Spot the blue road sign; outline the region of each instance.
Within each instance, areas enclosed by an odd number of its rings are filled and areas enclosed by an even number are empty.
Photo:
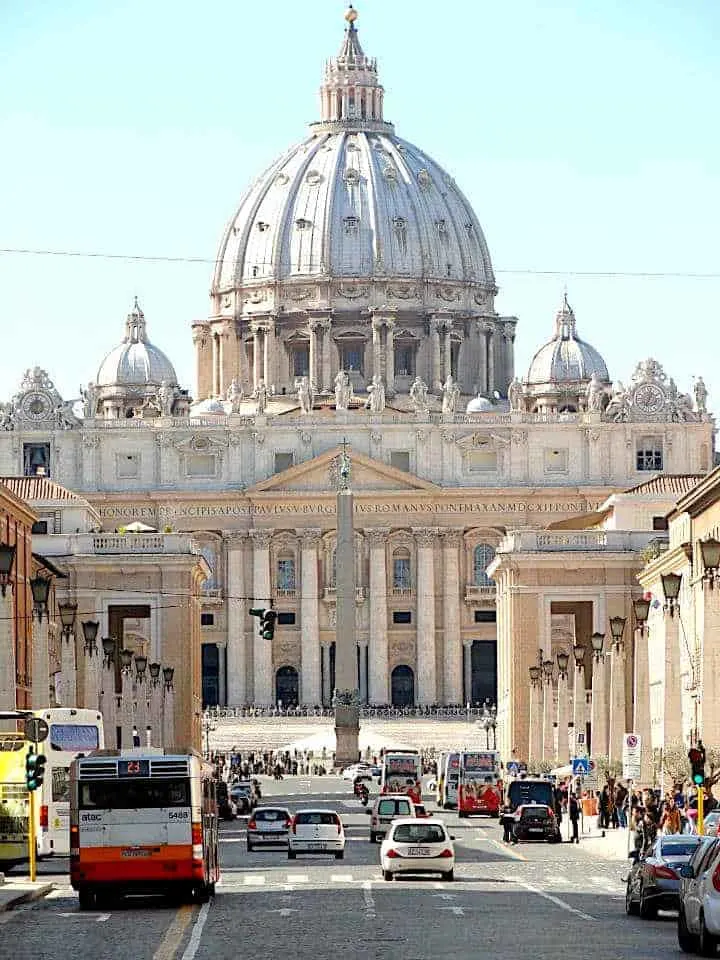
[[[512,761],[507,764],[507,771],[509,775],[517,776],[521,771],[521,764],[516,761]]]
[[[577,757],[572,759],[572,774],[575,776],[585,776],[589,774],[590,770],[590,762],[588,757]]]

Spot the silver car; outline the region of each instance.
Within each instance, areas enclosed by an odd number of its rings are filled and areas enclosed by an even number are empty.
[[[720,943],[720,840],[716,837],[702,838],[689,862],[680,868],[680,879],[678,925],[678,942],[681,949],[687,953],[699,952],[704,956],[714,956]]]
[[[288,808],[264,806],[256,808],[247,825],[247,852],[252,852],[256,846],[263,844],[269,844],[287,847],[289,830],[292,818]]]

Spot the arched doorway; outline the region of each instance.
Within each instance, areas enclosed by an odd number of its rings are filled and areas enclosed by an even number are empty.
[[[414,686],[414,672],[408,665],[399,665],[393,669],[391,676],[391,701],[393,706],[398,707],[413,706],[415,701]]]
[[[299,680],[298,671],[293,667],[289,666],[285,666],[278,669],[276,673],[275,684],[275,695],[276,703],[280,701],[283,707],[298,706],[299,690]]]

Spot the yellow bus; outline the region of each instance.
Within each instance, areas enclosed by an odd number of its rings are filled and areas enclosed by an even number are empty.
[[[29,744],[22,733],[14,733],[0,732],[0,869],[28,859],[29,798],[26,783],[25,761]]]

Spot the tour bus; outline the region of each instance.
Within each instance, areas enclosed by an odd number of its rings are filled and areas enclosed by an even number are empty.
[[[28,792],[26,786],[25,760],[28,744],[22,733],[2,732],[0,736],[0,869],[28,859],[28,839],[29,811]]]
[[[389,750],[384,753],[381,770],[380,787],[380,793],[407,793],[415,803],[420,803],[422,799],[422,762],[418,752],[411,750]]]
[[[460,754],[460,764],[458,794],[458,814],[460,818],[480,814],[487,814],[493,817],[499,816],[503,792],[503,787],[499,755],[497,751],[473,751]]]
[[[36,793],[37,839],[38,856],[69,856],[69,770],[71,762],[80,754],[86,754],[104,747],[104,734],[102,714],[95,710],[65,707],[55,707],[36,711],[34,715],[45,720],[49,728],[48,737],[37,748],[47,759],[43,784]]]
[[[219,877],[218,846],[218,816],[213,768],[196,753],[176,753],[158,748],[137,748],[130,750],[103,750],[73,761],[70,770],[70,874],[72,887],[78,891],[81,910],[99,906],[107,895],[160,892],[189,898],[195,902],[206,902],[213,893]]]
[[[460,764],[460,752],[451,752],[441,754],[438,770],[437,791],[437,805],[445,809],[455,809],[457,805],[458,788]]]

